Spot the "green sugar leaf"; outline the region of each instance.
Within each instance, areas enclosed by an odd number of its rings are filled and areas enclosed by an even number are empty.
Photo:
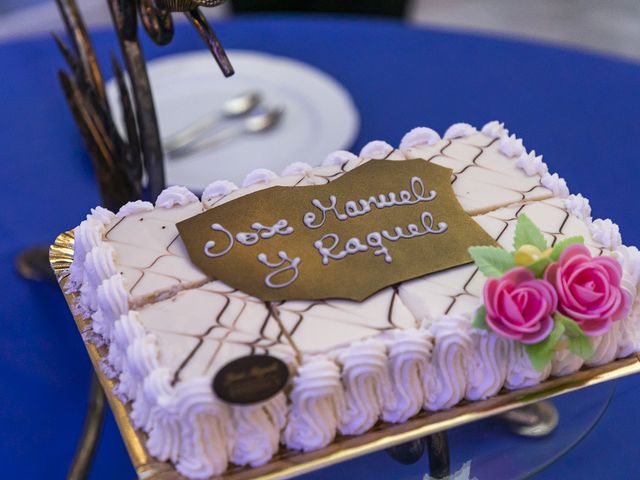
[[[565,330],[565,328],[562,322],[556,321],[554,323],[554,327],[548,337],[544,340],[535,344],[528,344],[524,345],[525,350],[530,360],[533,367],[538,371],[543,371],[552,359],[554,354],[554,348],[562,336]]]
[[[512,254],[500,248],[488,246],[481,246],[477,247],[470,247],[468,251],[474,262],[481,272],[487,277],[500,277],[508,270],[516,266]]]
[[[472,323],[472,327],[486,330],[490,330],[489,326],[486,322],[486,307],[482,304],[477,310]]]
[[[553,316],[557,323],[562,323],[565,328],[565,332],[569,341],[569,350],[576,355],[577,355],[586,360],[592,356],[594,352],[593,342],[591,337],[587,336],[578,324],[572,319],[558,312]]]
[[[548,248],[547,243],[542,233],[529,217],[524,214],[520,214],[517,219],[514,241],[514,249],[517,250],[524,245],[532,245],[536,247],[542,252]]]
[[[584,335],[585,336],[573,337],[569,337],[569,349],[571,352],[585,360],[589,359],[594,353],[594,349],[592,339],[591,337]]]
[[[584,238],[581,236],[574,236],[566,238],[560,241],[555,244],[550,255],[551,260],[556,261],[558,260],[560,256],[564,249],[570,245],[575,244],[584,244]]]
[[[538,278],[542,278],[545,270],[548,265],[549,265],[550,261],[548,257],[544,257],[530,265],[527,266],[527,268],[534,272],[535,276]]]
[[[586,336],[578,324],[572,319],[558,312],[554,313],[554,319],[558,322],[560,322],[564,325],[567,335],[571,337],[582,337]]]

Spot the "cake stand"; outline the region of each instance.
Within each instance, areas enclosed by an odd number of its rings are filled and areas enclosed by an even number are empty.
[[[508,480],[529,478],[547,467],[568,453],[588,435],[605,413],[616,388],[616,382],[609,382],[591,387],[586,390],[563,395],[549,401],[558,410],[559,420],[558,427],[548,435],[536,438],[520,436],[511,432],[509,425],[502,416],[496,416],[451,429],[446,431],[450,455],[450,480]],[[428,452],[424,452],[413,464],[405,465],[393,460],[386,452],[381,451],[301,476],[301,480],[380,478],[399,480],[429,480],[438,478],[437,473],[430,469]]]

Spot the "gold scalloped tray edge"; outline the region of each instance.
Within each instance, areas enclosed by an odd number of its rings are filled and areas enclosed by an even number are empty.
[[[422,412],[403,424],[378,423],[371,431],[359,436],[339,436],[334,443],[320,450],[304,453],[283,449],[266,465],[254,468],[232,466],[224,475],[217,477],[221,480],[246,480],[250,479],[273,480],[286,479],[431,434],[495,415],[545,399],[607,381],[640,372],[640,355],[634,355],[599,367],[583,369],[569,376],[550,379],[538,385],[515,391],[505,391],[487,400],[475,402],[464,402],[449,410],[437,412]],[[135,430],[128,416],[129,407],[125,405],[112,393],[114,383],[103,374],[100,364],[106,353],[104,349],[84,341],[92,363],[101,383],[135,469],[140,479],[149,480],[184,480],[170,463],[157,461],[146,450],[144,433]],[[65,292],[67,273],[72,261],[74,241],[73,232],[69,231],[59,235],[50,249],[50,261],[71,311],[74,311],[75,295]],[[88,328],[88,321],[75,313],[74,319],[81,334]]]

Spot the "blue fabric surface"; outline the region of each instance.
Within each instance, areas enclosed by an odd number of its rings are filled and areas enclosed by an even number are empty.
[[[518,42],[412,28],[396,23],[358,19],[286,17],[258,18],[249,16],[216,26],[225,47],[261,50],[302,60],[323,69],[349,89],[361,114],[362,124],[355,150],[371,139],[383,139],[396,144],[409,128],[424,124],[442,132],[450,123],[463,121],[478,125],[497,118],[524,139],[526,146],[544,154],[549,165],[567,179],[571,189],[590,198],[595,216],[611,217],[620,224],[625,244],[640,244],[637,195],[640,139],[640,66],[603,57]],[[2,289],[0,344],[0,463],[5,478],[63,478],[72,455],[85,408],[90,364],[61,294],[55,286],[31,284],[19,278],[13,267],[14,256],[26,245],[51,242],[57,234],[77,224],[98,200],[92,170],[59,88],[55,72],[64,63],[48,38],[0,46],[0,163],[3,172],[0,193],[0,272]],[[640,377],[621,380],[609,408],[591,436],[538,478],[633,478],[637,467],[636,432],[640,431],[636,403],[640,389]],[[135,477],[112,420],[108,420],[92,478],[131,478]],[[385,463],[365,459],[308,478],[398,478],[394,470]],[[180,27],[172,44],[162,49],[144,41],[148,58],[202,47],[195,31]],[[94,34],[99,57],[106,60],[111,49],[117,49],[111,33]],[[578,392],[596,402],[600,389]]]

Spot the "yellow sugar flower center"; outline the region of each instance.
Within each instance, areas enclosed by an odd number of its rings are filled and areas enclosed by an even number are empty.
[[[543,253],[540,249],[533,245],[527,244],[528,245],[523,245],[516,251],[514,255],[515,263],[520,266],[527,266],[531,265],[541,259],[550,255],[552,250],[551,248],[546,249]]]

